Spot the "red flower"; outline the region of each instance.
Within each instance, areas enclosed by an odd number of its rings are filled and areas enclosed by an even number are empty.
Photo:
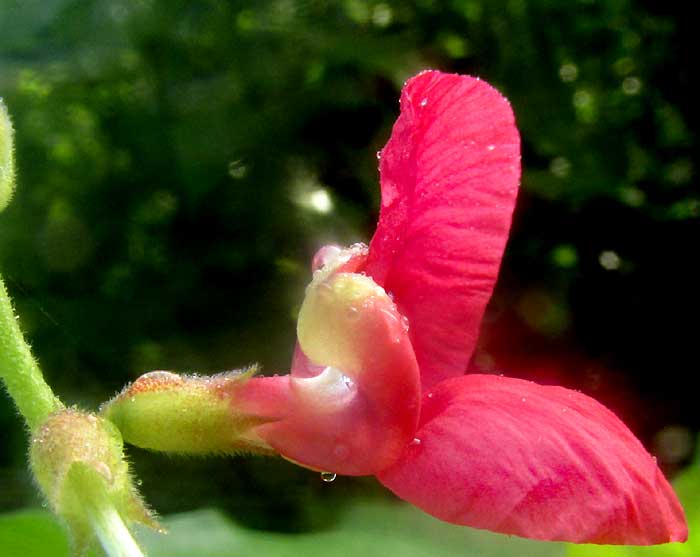
[[[475,346],[483,313],[493,289],[507,237],[520,174],[519,137],[508,102],[493,88],[478,79],[427,71],[408,81],[401,96],[401,114],[381,155],[382,206],[378,227],[369,247],[359,245],[347,249],[323,248],[314,260],[315,273],[299,316],[299,345],[290,376],[251,379],[236,391],[234,407],[266,420],[250,433],[293,461],[314,469],[353,475],[373,474],[399,497],[446,521],[537,539],[603,543],[650,544],[686,540],[687,529],[682,508],[654,460],[620,420],[596,401],[578,392],[495,375],[464,374]]]

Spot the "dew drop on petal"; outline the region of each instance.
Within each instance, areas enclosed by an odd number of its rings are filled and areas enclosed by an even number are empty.
[[[423,107],[427,106],[428,100],[427,98],[423,98],[420,102],[420,106]]]
[[[416,446],[421,444],[421,439],[417,438],[415,438],[411,441],[410,445]]]
[[[346,375],[342,375],[342,380],[344,384],[348,389],[352,389],[355,388],[355,383],[352,378]]]
[[[358,251],[363,252],[367,250],[368,250],[368,245],[362,242],[357,242],[352,244],[351,244],[348,249],[354,251]]]
[[[312,261],[312,270],[315,271],[321,269],[327,264],[340,256],[342,249],[335,245],[327,245],[320,248],[315,254]]]
[[[335,447],[334,452],[335,456],[339,458],[340,459],[344,459],[348,457],[349,451],[347,446],[342,444],[340,444]]]
[[[337,475],[335,473],[329,472],[321,472],[321,478],[324,482],[328,483],[332,482],[336,479]]]

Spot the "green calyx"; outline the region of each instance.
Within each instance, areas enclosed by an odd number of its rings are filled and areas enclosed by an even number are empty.
[[[0,97],[0,212],[4,210],[10,201],[14,191],[15,173],[13,138],[13,127],[8,112],[4,103]]]
[[[70,529],[78,551],[82,551],[98,539],[109,555],[141,555],[126,526],[136,521],[158,529],[158,524],[143,502],[134,485],[124,456],[122,438],[113,424],[101,417],[71,409],[63,409],[52,414],[34,433],[30,447],[30,464],[36,480],[54,511],[64,520]]]
[[[251,432],[253,427],[262,423],[258,417],[238,414],[231,400],[238,388],[257,371],[254,367],[241,372],[232,372],[209,376],[183,376],[163,371],[150,372],[142,376],[113,399],[103,406],[101,413],[118,427],[126,441],[139,447],[153,450],[186,454],[236,454],[240,453],[275,454],[269,446]]]

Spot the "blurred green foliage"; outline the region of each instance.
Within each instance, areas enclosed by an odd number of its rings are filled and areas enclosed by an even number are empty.
[[[333,531],[304,534],[286,534],[254,531],[240,527],[218,511],[206,509],[172,516],[164,522],[170,532],[165,535],[144,531],[140,538],[149,557],[251,557],[259,554],[268,557],[347,557],[360,554],[369,557],[384,557],[388,555],[400,555],[408,557],[503,557],[564,557],[564,544],[536,542],[447,524],[431,517],[410,506],[367,499],[349,501]],[[25,512],[0,518],[0,541],[5,530],[11,533],[11,548],[24,557],[68,557],[67,542],[48,513]],[[46,537],[38,541],[30,534],[29,526]]]
[[[527,343],[528,349],[574,346],[610,372],[574,365],[556,380],[594,394],[621,414],[649,446],[661,451],[669,424],[686,432],[700,427],[684,374],[695,357],[695,332],[681,317],[698,315],[698,272],[693,264],[700,230],[700,196],[697,185],[697,122],[689,8],[645,0],[502,0],[330,1],[308,0],[1,0],[0,5],[0,93],[12,114],[16,132],[18,191],[0,220],[0,267],[46,377],[65,401],[92,408],[143,372],[157,368],[208,373],[260,362],[269,373],[287,371],[294,342],[295,319],[314,250],[324,243],[369,240],[377,215],[379,196],[375,152],[383,146],[398,111],[398,95],[403,80],[425,67],[475,74],[493,83],[512,101],[523,139],[523,190],[492,314],[513,313],[539,341]],[[342,480],[328,487],[313,474],[276,460],[184,460],[130,450],[147,499],[165,514],[216,505],[247,526],[300,532],[327,527],[338,517],[344,497],[376,491],[374,480]],[[25,468],[25,434],[9,400],[0,400],[0,509],[13,509],[37,502]],[[658,455],[670,470],[687,462],[690,447]]]

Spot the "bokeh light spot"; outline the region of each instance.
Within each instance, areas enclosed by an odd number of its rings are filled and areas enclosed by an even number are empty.
[[[566,178],[570,173],[571,168],[571,164],[567,158],[563,157],[557,157],[551,161],[550,166],[550,172],[555,176],[559,178]]]
[[[626,77],[623,81],[621,86],[623,93],[630,96],[639,94],[641,90],[642,86],[641,80],[636,77]]]
[[[572,82],[576,80],[578,76],[578,68],[575,64],[571,63],[567,63],[562,65],[559,69],[559,73],[560,79],[564,82],[568,83]]]
[[[600,265],[605,269],[611,271],[620,269],[621,264],[621,259],[619,255],[614,251],[610,250],[605,250],[600,253],[598,260]]]
[[[578,254],[575,246],[568,244],[561,244],[553,249],[551,253],[551,261],[557,266],[563,268],[572,268],[576,266],[578,262]]]

